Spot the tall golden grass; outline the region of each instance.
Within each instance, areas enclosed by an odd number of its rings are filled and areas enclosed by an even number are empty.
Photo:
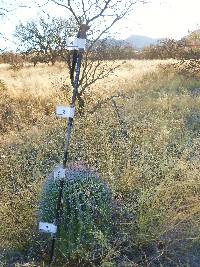
[[[85,116],[76,115],[71,148],[71,161],[83,160],[90,166],[98,171],[103,180],[107,181],[122,211],[121,219],[116,219],[118,232],[111,243],[110,250],[102,256],[102,264],[116,264],[116,258],[126,265],[107,265],[111,266],[128,266],[127,263],[146,265],[161,262],[169,265],[172,260],[179,266],[183,266],[187,260],[187,255],[181,258],[174,252],[198,243],[200,236],[200,222],[199,131],[200,97],[191,95],[191,90],[200,86],[200,82],[192,78],[186,78],[177,74],[170,67],[163,69],[159,64],[167,64],[171,62],[155,61],[137,61],[131,60],[124,63],[110,77],[100,81],[91,87],[87,94]],[[5,88],[1,90],[0,104],[2,111],[0,124],[2,133],[1,150],[1,169],[0,180],[2,185],[1,194],[0,219],[2,223],[0,228],[1,246],[8,249],[18,249],[25,250],[37,241],[37,205],[42,183],[54,166],[62,161],[64,141],[65,123],[55,118],[54,112],[56,104],[68,102],[68,98],[62,88],[64,83],[68,81],[67,71],[64,64],[60,64],[50,67],[41,64],[35,68],[28,66],[17,72],[11,71],[7,65],[1,65],[0,79],[4,82]],[[95,112],[91,112],[97,103],[119,92],[123,92],[125,98],[115,98],[118,111],[111,101],[107,101],[97,108]],[[145,258],[134,258],[133,251],[137,249],[142,253],[147,253]],[[153,257],[148,255],[147,248],[152,247],[156,248],[157,254]],[[127,129],[127,138],[122,132]]]

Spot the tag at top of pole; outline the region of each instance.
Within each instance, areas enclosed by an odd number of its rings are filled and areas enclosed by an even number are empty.
[[[75,37],[69,37],[67,40],[67,50],[85,50],[86,44],[86,39],[83,39]]]
[[[86,34],[90,27],[88,25],[84,24],[80,25],[79,31],[77,35],[77,37],[69,37],[67,41],[67,50],[85,50],[86,44]]]

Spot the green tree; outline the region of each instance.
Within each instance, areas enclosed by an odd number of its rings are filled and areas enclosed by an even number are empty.
[[[67,37],[72,36],[74,31],[77,26],[71,19],[67,20],[60,18],[56,18],[55,17],[47,19],[41,18],[37,21],[31,20],[24,24],[20,23],[16,28],[14,36],[19,42],[19,49],[27,54],[32,54],[33,58],[34,66],[38,61],[45,62],[50,62],[54,65],[59,56],[65,57],[66,49],[66,43]]]

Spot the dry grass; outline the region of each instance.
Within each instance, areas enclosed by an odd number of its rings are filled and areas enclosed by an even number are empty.
[[[41,64],[35,68],[33,66],[29,65],[22,69],[18,71],[14,71],[10,69],[9,65],[1,64],[0,67],[0,79],[6,82],[8,89],[11,94],[16,96],[26,91],[37,96],[38,95],[44,96],[51,95],[54,90],[55,92],[55,84],[61,85],[61,79],[66,76],[67,72],[65,64],[60,64],[54,67],[51,67],[45,64]]]
[[[191,96],[190,91],[200,85],[199,80],[189,79],[178,75],[170,69],[165,71],[158,67],[161,61],[126,61],[110,78],[100,81],[89,90],[93,95],[87,103],[90,107],[100,100],[123,90],[126,99],[116,98],[116,103],[124,123],[120,121],[112,102],[107,102],[95,112],[84,117],[76,117],[71,150],[71,161],[83,160],[98,171],[103,179],[108,182],[122,210],[121,217],[117,218],[117,234],[111,242],[109,251],[105,253],[102,259],[102,267],[104,262],[118,262],[119,266],[127,266],[128,262],[136,262],[142,266],[186,266],[188,260],[188,266],[194,266],[190,254],[179,252],[185,249],[189,251],[193,245],[199,244],[200,235],[199,226],[200,211],[199,198],[200,193],[199,160],[199,130],[200,96]],[[61,89],[67,72],[63,64],[52,67],[41,65],[35,68],[29,66],[17,72],[8,70],[8,66],[2,65],[0,77],[6,84],[7,90],[2,91],[0,102],[1,107],[7,108],[9,117],[5,116],[1,119],[3,138],[1,144],[2,151],[0,160],[3,167],[0,175],[1,183],[5,185],[2,189],[1,212],[3,216],[0,220],[4,222],[1,226],[2,245],[7,248],[17,248],[26,249],[36,238],[36,219],[37,202],[42,182],[55,165],[61,162],[64,140],[65,122],[56,119],[54,115],[54,108],[56,104],[66,102],[67,98]],[[128,138],[124,137],[123,132],[126,127]],[[123,261],[125,265],[120,265]]]
[[[4,81],[7,85],[8,89],[11,94],[16,95],[23,93],[26,91],[32,94],[44,96],[45,95],[50,95],[60,88],[64,82],[69,82],[69,76],[68,71],[64,63],[58,63],[54,66],[49,66],[46,64],[40,64],[36,67],[31,66],[33,65],[28,65],[24,68],[18,71],[11,70],[9,64],[0,64],[0,80]],[[132,83],[140,79],[146,73],[150,71],[154,71],[159,64],[164,63],[160,60],[142,61],[132,60],[124,61],[118,62],[115,64],[122,63],[121,67],[117,69],[113,75],[103,81],[100,81],[92,87],[93,90],[106,89],[104,90],[112,94],[112,90],[121,89],[121,87],[127,87],[126,84],[127,81],[131,81]],[[172,62],[169,60],[164,62],[166,64]]]

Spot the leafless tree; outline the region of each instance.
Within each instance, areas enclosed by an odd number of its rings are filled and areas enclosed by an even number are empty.
[[[106,43],[106,37],[108,37],[111,29],[118,21],[124,18],[133,10],[134,6],[138,3],[143,3],[146,1],[140,0],[104,0],[100,1],[94,0],[50,0],[55,4],[61,7],[66,9],[72,16],[78,25],[85,24],[89,26],[90,30],[88,34],[88,45],[87,50],[84,56],[84,60],[82,66],[82,71],[79,83],[79,87],[78,100],[80,109],[84,109],[84,95],[87,89],[98,80],[109,76],[120,64],[111,64],[104,60],[104,52],[110,44],[108,40]],[[68,61],[69,63],[69,56]]]

